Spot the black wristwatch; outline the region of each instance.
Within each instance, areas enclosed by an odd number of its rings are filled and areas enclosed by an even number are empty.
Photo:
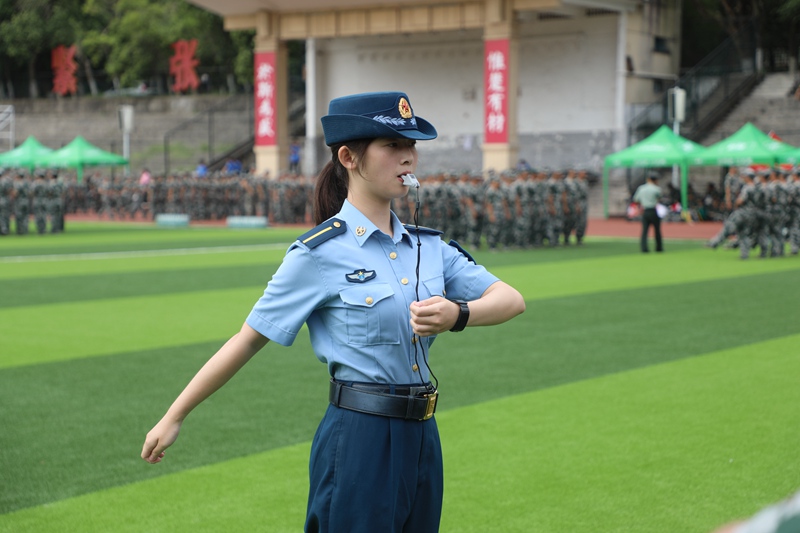
[[[458,332],[463,331],[467,324],[470,314],[470,310],[467,302],[458,300],[450,300],[460,306],[460,313],[458,318],[455,324],[449,331],[454,332]]]

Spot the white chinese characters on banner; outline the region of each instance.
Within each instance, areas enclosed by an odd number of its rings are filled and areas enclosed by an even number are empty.
[[[484,109],[485,123],[484,132],[486,143],[502,143],[507,142],[508,86],[508,60],[509,44],[508,40],[497,40],[485,42],[485,96]]]
[[[256,113],[255,120],[255,145],[260,146],[275,145],[277,141],[275,104],[276,100],[275,89],[275,54],[271,52],[255,53],[255,109]]]

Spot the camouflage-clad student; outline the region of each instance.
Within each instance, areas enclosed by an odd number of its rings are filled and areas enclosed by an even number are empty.
[[[515,171],[508,170],[501,173],[501,186],[500,188],[505,199],[504,222],[501,227],[501,243],[507,247],[515,245],[514,236],[514,204],[515,200],[514,195],[514,191]]]
[[[13,181],[8,172],[0,169],[0,236],[4,236],[10,234],[10,218],[12,210],[12,203],[14,187]]]
[[[543,245],[544,240],[547,236],[547,227],[549,215],[547,205],[548,190],[546,181],[549,174],[545,171],[538,171],[533,176],[533,183],[529,186],[533,189],[530,194],[532,198],[533,205],[533,209],[531,229],[532,234],[531,241],[534,247],[539,247]]]
[[[475,173],[470,176],[466,197],[466,209],[469,215],[468,230],[468,235],[467,239],[470,244],[477,249],[481,247],[481,237],[483,232],[485,217],[485,205],[484,201],[485,193],[485,186],[483,178],[480,173]]]
[[[745,173],[743,186],[735,204],[742,212],[741,218],[737,219],[739,223],[736,228],[739,238],[741,259],[748,259],[750,250],[757,243],[762,246],[761,251],[762,256],[766,256],[766,250],[759,239],[763,225],[764,214],[763,213],[765,204],[763,190],[758,186],[754,176]]]
[[[507,200],[504,191],[502,190],[500,178],[492,173],[488,180],[488,186],[485,197],[485,221],[487,244],[491,250],[495,250],[501,242],[503,226],[506,224],[506,214],[508,210]]]
[[[787,186],[789,193],[789,232],[790,251],[792,255],[797,255],[800,250],[800,181],[797,167],[795,167],[790,174]]]
[[[445,176],[443,172],[438,172],[432,178],[431,185],[426,186],[426,201],[429,205],[429,211],[426,219],[426,224],[431,224],[431,226],[440,230],[446,235],[448,234],[449,226],[446,214],[446,205],[444,188]]]
[[[560,236],[563,230],[564,220],[565,213],[568,209],[566,205],[566,193],[563,182],[563,173],[559,170],[555,170],[551,174],[547,181],[547,209],[548,215],[546,232],[550,247],[558,246]]]
[[[576,181],[575,177],[577,172],[573,169],[568,169],[563,180],[565,202],[562,231],[564,238],[564,244],[569,245],[571,236],[575,229],[577,224],[578,200],[578,194]]]
[[[36,229],[38,234],[45,234],[47,225],[47,213],[46,209],[47,205],[46,191],[47,187],[43,170],[36,170],[31,185],[31,195],[32,215],[33,213]]]
[[[464,223],[463,216],[461,198],[461,189],[459,185],[459,175],[455,172],[449,172],[445,177],[443,198],[446,216],[448,220],[448,237],[459,242],[463,242],[467,232],[467,227]]]
[[[30,185],[24,173],[20,172],[17,173],[16,179],[14,182],[14,198],[13,207],[17,234],[24,235],[28,233],[30,212]]]
[[[51,172],[48,176],[46,194],[47,202],[46,211],[50,221],[50,233],[61,233],[64,229],[64,186],[57,173]]]
[[[789,210],[789,191],[786,184],[784,175],[782,170],[778,168],[773,168],[767,186],[767,194],[768,198],[767,209],[767,232],[770,244],[770,255],[773,257],[783,256],[785,244],[784,229],[787,225]]]
[[[740,169],[734,166],[729,168],[723,181],[723,194],[724,192],[723,205],[726,213],[729,214],[735,209],[735,203],[743,186],[744,182],[740,174]]]
[[[767,180],[769,175],[769,171],[762,171],[756,174],[755,185],[755,192],[753,195],[754,211],[755,215],[751,223],[752,241],[751,248],[758,244],[760,251],[760,257],[767,257],[769,248],[769,232],[767,211],[768,207]]]
[[[529,174],[526,170],[517,174],[510,186],[511,198],[510,204],[512,208],[513,218],[512,222],[513,242],[515,245],[522,248],[527,247],[531,244],[531,227],[533,212],[532,198],[530,194],[531,190],[527,185],[526,179]]]
[[[458,242],[466,244],[468,241],[471,215],[468,210],[468,205],[467,198],[469,194],[469,174],[465,172],[454,174],[454,181],[451,186],[452,191],[453,201],[457,203],[456,213],[458,218],[454,222],[454,229],[452,233],[452,238]]]
[[[575,233],[578,246],[583,244],[583,239],[585,235],[588,221],[589,197],[589,188],[587,180],[587,172],[584,170],[578,170],[575,183],[577,192],[576,215]]]

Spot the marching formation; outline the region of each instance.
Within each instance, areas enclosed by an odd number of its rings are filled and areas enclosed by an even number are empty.
[[[0,172],[0,235],[8,235],[11,227],[10,221],[12,216],[16,222],[16,234],[24,235],[28,233],[30,216],[33,215],[37,232],[43,235],[48,229],[48,219],[50,233],[60,233],[64,227],[64,217],[63,184],[56,174],[39,170],[30,176],[23,172]]]
[[[469,172],[436,174],[421,179],[422,185],[419,189],[420,201],[420,224],[442,230],[447,237],[480,248],[483,236],[490,250],[505,247],[523,248],[569,244],[573,233],[577,244],[582,244],[587,222],[589,191],[586,172],[574,170],[560,171],[513,170],[497,174],[491,173],[486,180],[479,174]],[[412,220],[416,199],[413,192],[401,202],[396,202],[394,209],[401,220]]]
[[[192,220],[223,220],[229,216],[265,216],[273,224],[308,224],[312,213],[311,200],[314,187],[314,178],[291,174],[272,180],[245,173],[215,173],[202,178],[190,175],[151,176],[146,170],[138,177],[116,177],[95,173],[79,183],[72,177],[65,178],[49,172],[38,171],[32,176],[26,173],[6,172],[0,178],[0,231],[7,235],[10,227],[9,219],[26,220],[33,213],[38,232],[44,232],[49,217],[52,232],[62,231],[64,214],[83,213],[114,220],[152,219],[158,213],[188,214]],[[508,247],[521,248],[574,243],[582,244],[587,221],[589,191],[586,172],[574,170],[560,171],[513,170],[490,174],[488,178],[470,171],[442,173],[421,177],[419,224],[443,230],[446,236],[477,248],[484,242],[492,249]],[[417,195],[413,192],[392,206],[400,219],[412,222]],[[17,224],[17,233],[27,232],[27,224]]]
[[[732,167],[724,180],[724,206],[729,213],[720,232],[706,244],[713,249],[735,236],[736,240],[731,242],[731,246],[739,246],[741,259],[748,259],[751,250],[758,245],[761,257],[779,257],[785,255],[785,246],[788,240],[790,244],[790,253],[795,256],[800,250],[800,179],[796,168],[790,170],[778,167],[757,172],[751,168],[741,168]]]

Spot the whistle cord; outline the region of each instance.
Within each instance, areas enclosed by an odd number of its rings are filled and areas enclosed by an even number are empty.
[[[419,302],[420,268],[421,256],[421,243],[419,227],[419,212],[420,208],[419,187],[416,187],[415,211],[413,217],[414,224],[416,229],[417,243],[416,277],[415,292],[417,302]],[[427,387],[432,387],[431,393],[437,390],[439,384],[438,379],[433,372],[429,364],[425,348],[420,337],[414,333],[412,340],[414,347],[414,356],[415,364],[419,369],[418,358],[418,346],[422,352],[423,360],[428,371],[433,380],[433,384],[425,383],[420,372],[420,379],[423,385]]]

